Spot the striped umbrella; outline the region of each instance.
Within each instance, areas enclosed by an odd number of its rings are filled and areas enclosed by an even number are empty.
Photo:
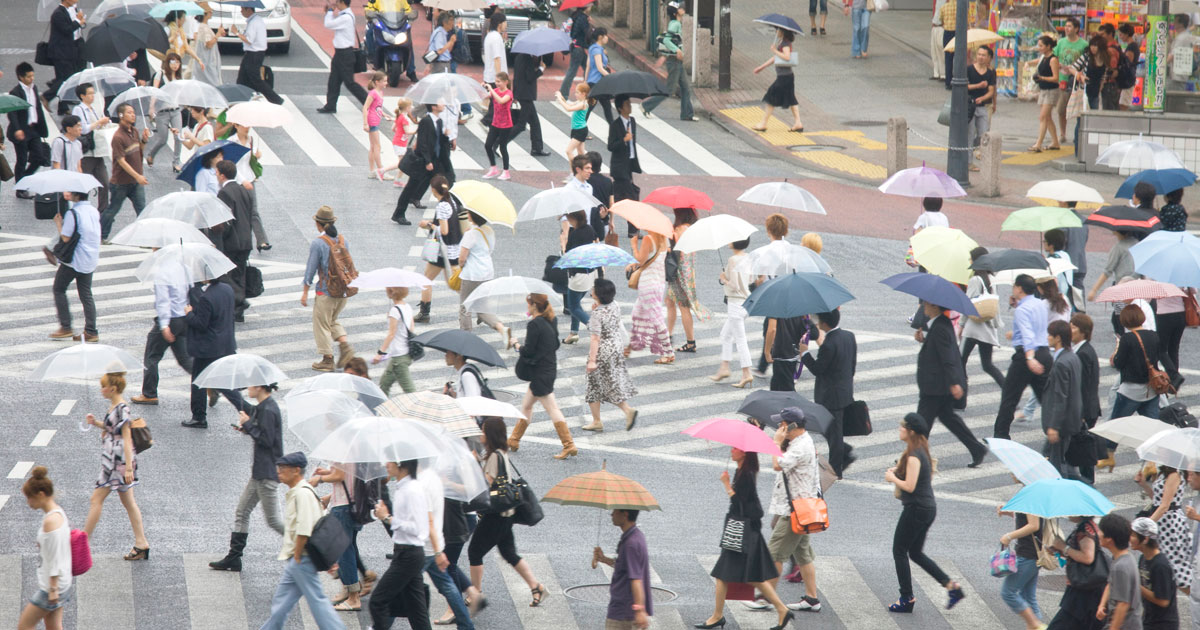
[[[558,483],[547,492],[542,501],[561,504],[601,508],[605,510],[621,509],[642,510],[661,510],[655,498],[639,483],[631,479],[606,471],[606,464],[602,464],[602,470],[571,476]]]
[[[448,433],[460,437],[473,437],[482,435],[480,428],[472,418],[466,414],[453,398],[436,392],[420,391],[394,397],[375,409],[376,415],[400,418],[410,418],[438,425]]]
[[[1101,302],[1122,302],[1139,299],[1149,300],[1185,296],[1184,292],[1175,285],[1144,279],[1140,279],[1120,283],[1102,291],[1094,301]]]
[[[1022,484],[1028,485],[1042,479],[1055,479],[1062,478],[1060,474],[1046,458],[1029,447],[1011,440],[995,438],[985,438],[990,452],[1000,460]]]

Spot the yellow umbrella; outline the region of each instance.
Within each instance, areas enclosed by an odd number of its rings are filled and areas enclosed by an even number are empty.
[[[910,238],[913,256],[928,272],[958,284],[966,284],[971,275],[970,264],[970,251],[979,245],[959,229],[936,226],[932,226],[923,229]]]
[[[512,229],[517,218],[516,210],[512,202],[497,188],[487,183],[474,180],[459,181],[451,188],[451,192],[469,209],[492,223],[503,225]]]
[[[999,42],[1005,38],[991,31],[984,29],[970,28],[967,33],[967,38],[968,48],[972,48]],[[943,49],[947,52],[955,52],[955,40],[952,39]]]

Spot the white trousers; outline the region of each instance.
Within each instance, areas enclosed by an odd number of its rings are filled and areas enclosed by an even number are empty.
[[[934,25],[931,29],[930,48],[930,53],[932,64],[932,76],[939,79],[945,78],[945,62],[943,36],[944,31],[943,27]]]
[[[728,303],[727,308],[727,318],[720,333],[721,345],[721,361],[732,361],[734,348],[736,346],[741,367],[746,368],[751,366],[751,356],[745,330],[745,320],[748,316],[747,312],[740,303]]]

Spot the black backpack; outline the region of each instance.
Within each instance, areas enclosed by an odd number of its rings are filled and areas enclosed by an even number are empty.
[[[572,17],[572,25],[570,35],[573,45],[586,50],[591,43],[592,31],[590,20],[585,14],[580,13]]]
[[[459,64],[468,63],[473,62],[473,57],[465,32],[460,28],[456,27],[454,33],[456,40],[451,52],[452,59]]]
[[[1181,428],[1194,428],[1198,427],[1198,422],[1196,417],[1190,413],[1187,407],[1182,402],[1175,402],[1170,405],[1160,409],[1159,420],[1168,424]]]
[[[489,386],[488,381],[483,375],[477,366],[467,363],[464,370],[473,374],[479,381],[481,389],[481,396],[490,399],[496,399],[496,398]]]
[[[666,283],[673,283],[677,278],[679,273],[680,259],[680,253],[675,250],[668,251],[664,263],[664,272]]]
[[[381,496],[380,487],[381,480],[366,481],[360,478],[361,464],[356,464],[353,485],[353,499],[350,505],[351,516],[356,523],[365,524],[372,522],[374,518],[373,512]],[[343,491],[347,490],[345,481],[342,481]]]
[[[1136,83],[1136,74],[1137,62],[1129,59],[1128,55],[1123,50],[1118,57],[1116,84],[1119,89],[1128,89],[1133,87]],[[1137,53],[1135,50],[1135,57]]]

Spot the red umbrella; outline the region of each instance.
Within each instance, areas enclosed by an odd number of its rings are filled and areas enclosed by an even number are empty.
[[[654,190],[642,201],[665,206],[672,208],[692,208],[698,210],[712,211],[713,205],[712,199],[704,193],[693,189],[681,186],[669,186]]]
[[[576,8],[583,7],[595,1],[596,0],[564,0],[559,7],[560,11]]]

